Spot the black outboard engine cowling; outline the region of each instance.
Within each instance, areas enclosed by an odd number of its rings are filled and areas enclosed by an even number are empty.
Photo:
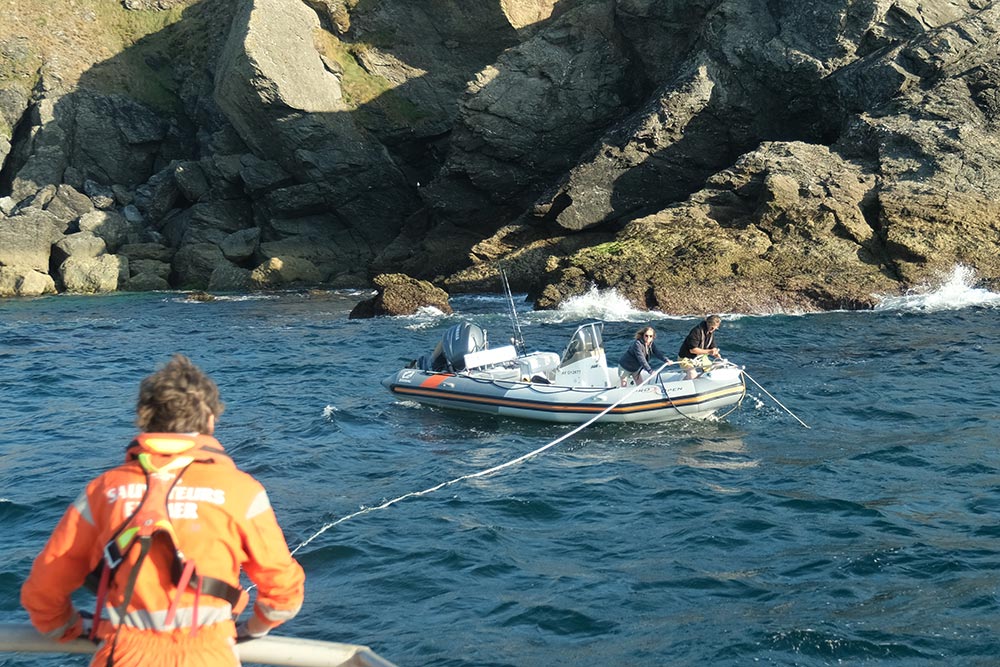
[[[441,342],[445,358],[451,368],[455,371],[465,370],[465,354],[481,351],[487,348],[486,332],[475,323],[465,322],[449,328],[445,333]]]

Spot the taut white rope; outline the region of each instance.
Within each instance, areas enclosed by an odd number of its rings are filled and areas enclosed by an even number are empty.
[[[779,401],[752,377],[743,370],[743,375],[754,383],[761,391],[775,402],[781,408],[795,419],[804,427],[808,429],[812,428]]]
[[[408,493],[375,506],[365,507],[358,511],[340,518],[325,525],[314,534],[296,547],[291,553],[296,553],[331,528],[357,516],[387,508],[405,499],[426,495],[459,482],[471,479],[485,477],[525,461],[553,447],[571,437],[591,425],[616,407],[651,379],[655,377],[668,365],[676,363],[668,360],[645,379],[623,395],[620,399],[603,410],[587,421],[545,445],[509,461],[481,471],[464,475],[420,491]]]

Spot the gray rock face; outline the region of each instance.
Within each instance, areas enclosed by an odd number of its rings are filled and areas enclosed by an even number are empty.
[[[72,256],[93,258],[106,253],[107,245],[103,239],[88,231],[83,231],[67,235],[52,246],[52,259],[60,265],[67,258]]]
[[[4,162],[10,154],[13,130],[24,116],[29,107],[29,96],[26,91],[14,86],[8,86],[0,89],[0,163]]]
[[[165,285],[171,271],[171,264],[153,259],[139,259],[129,258],[130,280],[142,275],[156,276],[162,279]]]
[[[30,125],[29,138],[19,152],[24,154],[23,162],[12,180],[11,195],[15,202],[20,202],[33,195],[46,186],[60,183],[63,174],[68,165],[68,150],[72,135],[72,129],[74,106],[71,99],[47,98],[36,104],[21,122]]]
[[[291,175],[287,172],[276,162],[272,160],[263,160],[251,154],[247,154],[241,157],[240,177],[243,181],[248,192],[254,194],[265,192],[283,186],[290,185],[292,181]]]
[[[95,257],[71,256],[62,263],[59,269],[61,280],[67,292],[84,293],[95,293],[116,291],[123,276],[128,276],[128,263],[126,259],[113,255],[106,254]]]
[[[370,261],[372,250],[366,239],[361,238],[349,230],[345,230],[324,214],[291,218],[275,218],[270,221],[270,231],[278,240],[260,242],[259,254],[267,258],[277,257],[282,258],[297,257],[308,260],[318,268],[325,280],[335,280],[344,275],[356,272],[359,265],[364,266]]]
[[[71,186],[63,184],[57,187],[55,194],[45,207],[48,212],[65,222],[71,222],[95,210],[95,206],[88,196],[79,192]]]
[[[164,232],[177,246],[196,243],[221,243],[231,234],[240,230],[246,226],[251,217],[249,208],[246,202],[238,200],[219,200],[195,204],[187,209],[183,224],[179,226],[170,234],[165,228]]]
[[[211,277],[215,269],[226,262],[222,252],[217,245],[210,243],[196,243],[180,247],[173,259],[172,284],[182,289],[193,289],[202,290],[207,288]]]
[[[542,178],[558,176],[586,150],[608,124],[619,117],[636,91],[628,67],[628,57],[614,36],[613,13],[609,4],[591,2],[572,9],[530,39],[502,54],[496,63],[481,70],[468,87],[460,105],[460,114],[453,133],[449,156],[438,178],[422,194],[442,216],[463,224],[495,217],[508,205],[522,211],[537,195]]]
[[[151,56],[150,41],[89,70],[76,89],[60,85],[60,58],[39,56],[44,76],[33,93],[0,86],[0,264],[5,294],[49,289],[35,276],[98,251],[79,239],[96,237],[131,266],[117,284],[127,289],[242,289],[320,282],[340,286],[371,285],[373,276],[401,273],[455,290],[497,290],[496,265],[503,262],[514,284],[547,308],[594,285],[617,288],[637,306],[672,311],[867,308],[883,293],[926,282],[960,262],[974,267],[984,287],[1000,287],[1000,5],[982,0],[764,2],[760,0],[510,0],[496,3],[349,2],[342,0],[244,0],[185,10],[181,26],[149,38],[171,46]],[[111,70],[138,62],[164,86],[153,106],[116,92]],[[181,55],[188,35],[200,35],[197,48],[212,49],[200,67]],[[170,6],[173,0],[128,0],[146,12]],[[112,281],[79,279],[80,289],[104,289]]]
[[[331,226],[349,234],[366,239],[375,247],[387,244],[394,237],[404,218],[420,205],[411,188],[380,142],[355,121],[344,102],[339,79],[326,68],[311,38],[319,29],[318,15],[298,0],[256,0],[246,3],[234,20],[229,40],[222,55],[216,78],[216,101],[254,153],[272,159],[300,185],[289,186],[285,196],[269,194],[267,205],[270,216],[287,217],[327,211]],[[266,182],[281,183],[280,171],[257,171],[254,188]]]
[[[623,31],[648,48],[637,51],[651,77],[673,76],[658,92],[658,100],[602,138],[590,159],[573,168],[554,193],[540,200],[533,213],[541,226],[557,225],[570,232],[634,218],[614,241],[564,259],[541,283],[537,306],[550,307],[593,284],[624,290],[637,306],[684,312],[732,310],[870,307],[877,296],[941,273],[967,258],[987,282],[999,280],[996,255],[997,128],[998,7],[991,5],[924,5],[891,17],[878,5],[853,5],[845,10],[837,1],[811,6],[808,16],[796,8],[757,7],[745,2],[713,3],[676,24],[671,3],[619,2]],[[680,52],[652,25],[691,25],[701,32],[714,25],[721,37],[700,51]],[[782,134],[799,135],[808,144],[771,144],[744,154],[731,170],[719,169],[760,139]],[[775,234],[770,218],[790,222],[808,244]],[[684,298],[683,284],[697,285],[701,304]],[[768,210],[746,210],[746,200],[757,201],[763,191]],[[834,217],[836,224],[821,223],[811,210]],[[818,142],[831,142],[833,150],[816,153]],[[965,252],[958,250],[962,237],[972,240]],[[861,190],[844,188],[843,183],[865,183]],[[747,167],[762,170],[747,181]],[[662,211],[647,217],[635,217],[648,209]],[[640,238],[657,252],[642,252]],[[725,24],[712,21],[724,9]],[[790,195],[803,188],[809,197]]]
[[[170,284],[165,278],[158,274],[141,273],[132,276],[121,289],[128,291],[135,291],[139,292],[152,291],[164,291],[170,289]]]
[[[154,225],[159,223],[174,207],[180,197],[180,190],[174,175],[176,165],[171,164],[150,177],[147,181],[136,189],[135,206],[142,215]]]
[[[250,275],[250,283],[253,287],[263,289],[281,287],[297,283],[312,284],[320,282],[321,278],[320,270],[310,261],[300,257],[290,256],[284,258],[272,257],[254,269]]]
[[[84,173],[85,177],[93,179],[99,183],[115,183],[133,186],[143,183],[153,171],[160,143],[167,139],[167,123],[150,109],[128,98],[117,96],[92,96],[84,95],[77,98],[74,134],[77,139],[70,155],[73,164]]]
[[[64,225],[52,214],[38,209],[27,209],[22,214],[7,218],[0,218],[0,266],[12,266],[33,269],[43,273],[48,272],[52,244],[61,238]]]
[[[872,307],[877,293],[892,293],[896,282],[882,268],[886,249],[874,225],[864,213],[876,179],[824,147],[801,143],[772,143],[742,157],[734,167],[710,178],[708,187],[682,203],[631,223],[612,241],[577,252],[560,272],[560,280],[538,298],[539,307],[552,307],[567,296],[582,293],[592,284],[616,289],[638,307],[674,312],[778,312]]]
[[[109,252],[116,252],[128,239],[129,226],[122,215],[113,211],[93,211],[82,216],[79,220],[79,228],[81,232],[88,232],[104,240]]]
[[[22,296],[32,297],[58,293],[53,278],[46,273],[29,268],[6,266],[0,266],[0,297]]]
[[[633,216],[639,211],[681,199],[709,175],[721,156],[731,152],[725,144],[723,132],[707,132],[693,140],[682,141],[703,114],[709,113],[715,87],[707,68],[703,66],[664,87],[653,101],[599,142],[597,150],[571,170],[559,186],[537,202],[532,212],[534,217],[551,220],[560,227],[569,231],[577,231]]]
[[[126,244],[118,250],[122,253],[127,256],[132,260],[154,260],[160,262],[169,263],[175,254],[174,250],[161,244],[148,242],[146,243]]]
[[[0,213],[5,217],[12,215],[17,207],[17,204],[11,197],[8,196],[4,197],[0,197]]]
[[[220,248],[227,259],[233,262],[241,262],[250,259],[253,255],[257,248],[260,240],[260,229],[255,227],[238,231],[226,236],[220,244]]]
[[[107,210],[113,208],[116,202],[113,187],[102,185],[90,179],[86,179],[83,183],[83,187],[84,191],[94,207],[103,210]],[[64,179],[66,178],[64,172]]]
[[[225,262],[214,269],[211,275],[207,286],[208,290],[213,292],[224,291],[236,292],[241,291],[246,291],[252,287],[251,271],[237,266],[229,262]]]
[[[201,201],[208,196],[210,186],[201,164],[197,162],[184,162],[176,166],[174,172],[174,179],[181,193],[188,201],[195,202]]]
[[[166,138],[166,122],[145,106],[125,97],[95,95],[82,92],[72,95],[43,99],[35,109],[30,145],[24,149],[30,154],[14,179],[12,196],[19,202],[46,185],[62,183],[64,171],[72,165],[78,179],[92,179],[98,183],[136,185],[143,183],[151,175],[160,143]]]

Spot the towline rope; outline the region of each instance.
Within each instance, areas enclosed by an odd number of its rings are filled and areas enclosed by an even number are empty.
[[[742,375],[748,379],[767,396],[805,428],[810,429],[812,428],[796,415],[769,392],[743,369],[740,368]],[[723,360],[727,365],[734,366],[730,362]]]
[[[804,427],[811,430],[811,427],[798,417],[789,409],[780,402],[752,377],[744,371],[743,374],[756,385],[759,389],[776,403],[780,407],[800,423]]]
[[[667,366],[677,362],[667,361],[646,378],[637,384],[617,401],[598,413],[590,419],[545,445],[509,461],[481,471],[464,475],[417,492],[411,492],[384,502],[376,506],[364,507],[358,511],[344,516],[323,526],[314,534],[291,551],[293,555],[330,529],[348,520],[364,514],[387,508],[403,500],[426,495],[462,481],[489,476],[502,470],[523,462],[538,455],[571,437],[588,427],[622,403],[636,391],[660,373]]]

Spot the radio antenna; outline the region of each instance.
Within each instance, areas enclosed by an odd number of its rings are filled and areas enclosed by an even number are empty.
[[[507,299],[509,307],[509,311],[514,331],[514,337],[512,341],[517,351],[521,355],[526,355],[526,350],[511,290],[506,272],[501,266],[500,274]]]

